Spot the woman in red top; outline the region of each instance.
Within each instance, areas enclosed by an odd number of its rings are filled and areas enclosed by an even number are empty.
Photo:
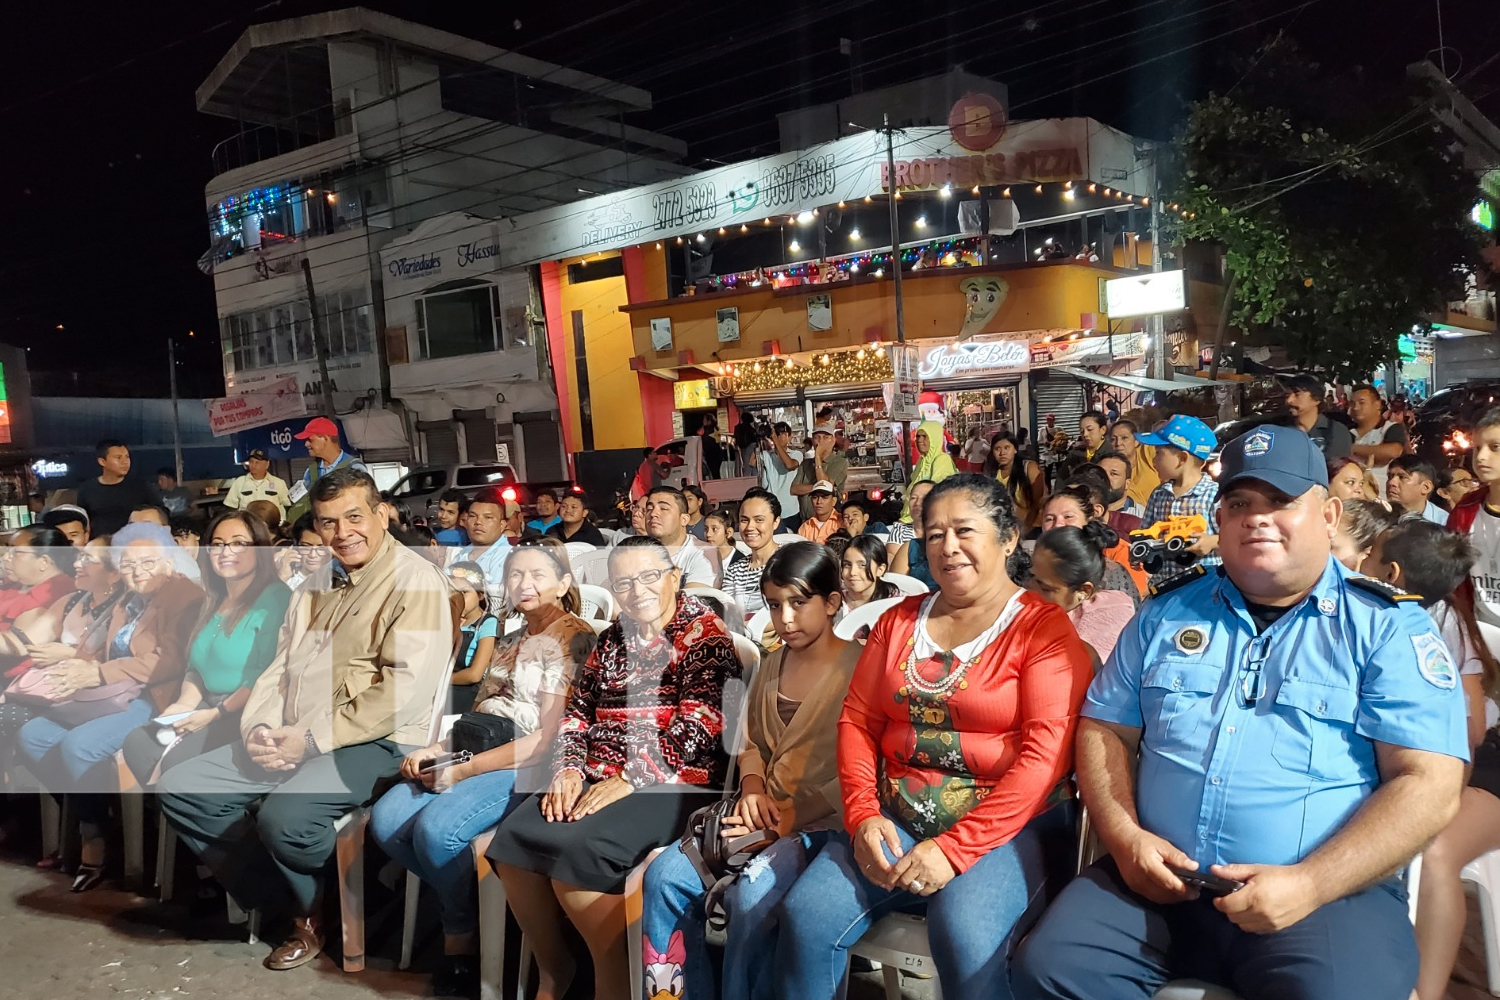
[[[1048,893],[1067,879],[1073,860],[1072,738],[1078,710],[1092,675],[1091,657],[1062,610],[1015,585],[1007,568],[1018,541],[1018,526],[1003,485],[988,477],[962,474],[938,483],[923,504],[921,537],[938,592],[896,606],[878,621],[856,668],[839,725],[838,768],[847,834],[825,846],[785,899],[776,962],[778,996],[820,1000],[840,994],[849,947],[885,914],[926,903],[929,936],[943,994],[951,1000],[1008,999],[1006,964],[1014,943],[1043,909]]]

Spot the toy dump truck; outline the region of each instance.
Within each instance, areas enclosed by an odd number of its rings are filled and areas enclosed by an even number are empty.
[[[1141,565],[1146,571],[1155,574],[1167,561],[1192,562],[1197,556],[1185,552],[1195,537],[1207,533],[1210,527],[1202,514],[1171,516],[1129,534],[1131,560]]]

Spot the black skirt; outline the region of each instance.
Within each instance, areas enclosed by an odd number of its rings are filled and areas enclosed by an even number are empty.
[[[1500,730],[1500,726],[1489,730],[1473,754],[1473,765],[1468,783],[1470,787],[1478,788],[1500,798]]]
[[[486,854],[491,861],[531,871],[588,891],[622,893],[628,874],[656,848],[673,843],[680,837],[692,812],[718,800],[720,793],[676,785],[651,787],[633,793],[580,820],[571,822],[548,822],[540,812],[541,793],[530,795],[510,812],[502,822]]]

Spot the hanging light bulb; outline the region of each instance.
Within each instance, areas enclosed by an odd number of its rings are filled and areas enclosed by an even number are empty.
[[[771,218],[768,217],[763,220],[763,225],[769,226],[772,222]]]
[[[799,243],[797,240],[793,239],[788,246],[789,251],[794,253],[799,252],[801,248]]]
[[[676,238],[676,243],[680,246],[683,242],[683,238],[680,236]]]
[[[794,216],[794,221],[800,224],[808,224],[812,222],[815,217],[814,212],[805,210]]]
[[[844,201],[840,201],[839,203],[838,201],[838,208],[843,209],[846,207]]]
[[[1088,186],[1088,193],[1095,193],[1097,190],[1097,184],[1091,182]]]
[[[1106,187],[1102,193],[1107,197],[1112,194],[1112,188]]]
[[[886,350],[882,343],[877,346],[875,353],[876,357],[883,358],[886,356]]]
[[[849,238],[853,241],[857,241],[861,239],[860,230],[856,227],[850,231]]]
[[[1002,192],[1002,198],[1011,198],[1011,187],[1005,187]]]
[[[718,235],[725,235],[726,231],[724,227],[720,227],[718,230]]]
[[[661,250],[662,246],[661,242],[656,242],[655,247],[655,249]]]
[[[975,195],[979,195],[981,193],[980,188],[977,184],[971,189],[971,193]]]
[[[697,242],[701,243],[706,242],[706,238],[703,233],[699,233],[695,238]]]
[[[1039,183],[1035,187],[1034,192],[1039,195],[1043,193],[1043,185]]]
[[[927,221],[924,214],[923,216],[919,216],[915,223],[918,228],[923,228],[927,225]]]
[[[883,267],[881,268],[877,268],[874,274],[877,278],[883,277],[884,273]]]
[[[864,360],[866,354],[865,349],[861,347],[856,353],[856,360]]]
[[[868,195],[863,198],[865,204],[872,203],[872,197]]]
[[[743,234],[748,232],[748,225],[742,224],[739,231]]]
[[[950,198],[952,191],[951,184],[945,183],[940,190],[940,196],[943,198]]]
[[[1069,191],[1073,189],[1073,182],[1069,181],[1064,183],[1064,190]]]

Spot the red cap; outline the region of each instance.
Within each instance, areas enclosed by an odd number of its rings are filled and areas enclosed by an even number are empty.
[[[337,439],[339,435],[338,427],[331,419],[319,416],[310,420],[301,433],[294,435],[295,439],[304,441],[313,436],[324,436]]]

